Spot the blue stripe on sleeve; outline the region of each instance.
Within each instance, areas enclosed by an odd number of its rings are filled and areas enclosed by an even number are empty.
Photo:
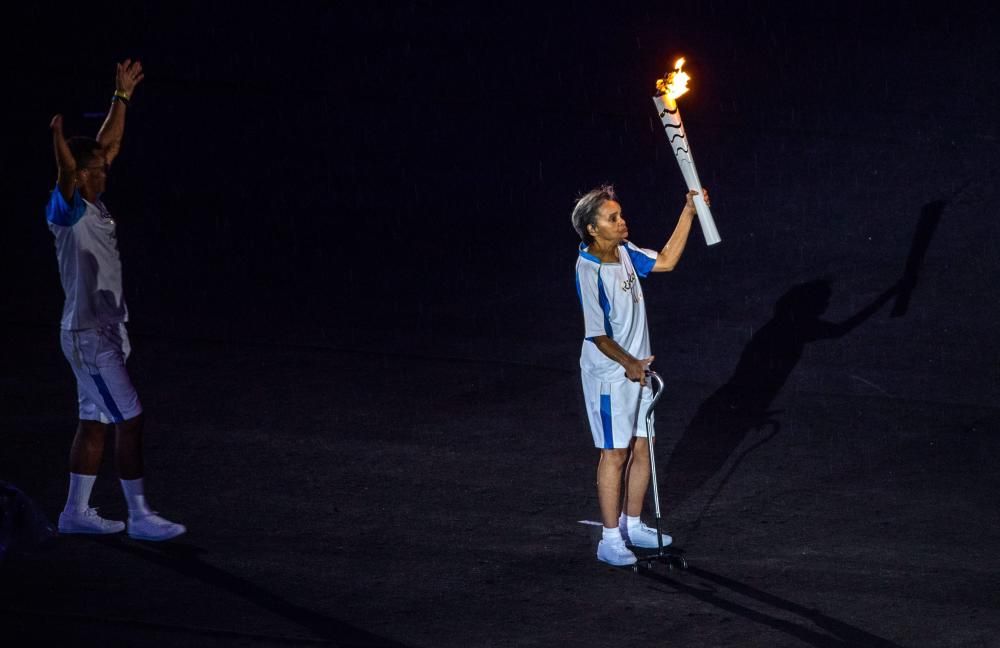
[[[604,326],[606,334],[609,338],[614,339],[610,319],[610,314],[611,308],[610,303],[606,295],[603,282],[600,273],[598,273],[598,291],[599,303],[604,314]]]
[[[46,207],[46,215],[47,221],[53,224],[62,226],[71,227],[75,225],[83,216],[86,210],[86,206],[78,190],[74,190],[72,205],[67,202],[58,187],[52,191],[49,202]]]
[[[624,249],[627,251],[633,266],[640,277],[645,278],[653,268],[655,264],[655,260],[642,252],[627,244],[623,244]]]

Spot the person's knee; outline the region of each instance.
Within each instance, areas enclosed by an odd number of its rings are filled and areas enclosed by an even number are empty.
[[[632,450],[633,460],[644,461],[648,461],[649,445],[648,439],[644,437],[635,437],[632,444]]]
[[[141,413],[136,416],[118,423],[116,425],[116,432],[120,435],[132,435],[140,433],[143,427],[144,417],[142,413]]]
[[[606,462],[609,466],[615,466],[622,467],[626,463],[630,450],[622,448],[623,449],[606,449],[602,450],[602,461]]]
[[[88,440],[103,440],[109,426],[99,421],[79,419],[78,434]]]

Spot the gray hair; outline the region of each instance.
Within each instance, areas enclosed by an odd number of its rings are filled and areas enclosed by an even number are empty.
[[[609,184],[597,187],[579,197],[573,210],[571,218],[573,226],[583,242],[589,245],[594,240],[587,228],[597,223],[598,211],[602,204],[609,200],[616,200],[616,194],[613,186]]]

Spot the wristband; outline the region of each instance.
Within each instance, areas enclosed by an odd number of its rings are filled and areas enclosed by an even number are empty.
[[[126,108],[129,104],[128,98],[121,95],[116,92],[111,99],[112,103],[119,102],[123,104]]]

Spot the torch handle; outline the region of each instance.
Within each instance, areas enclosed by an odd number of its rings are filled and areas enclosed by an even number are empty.
[[[706,245],[710,246],[721,242],[721,238],[716,227],[710,208],[704,199],[703,194],[699,193],[694,199],[696,210],[701,228],[706,241]]]

